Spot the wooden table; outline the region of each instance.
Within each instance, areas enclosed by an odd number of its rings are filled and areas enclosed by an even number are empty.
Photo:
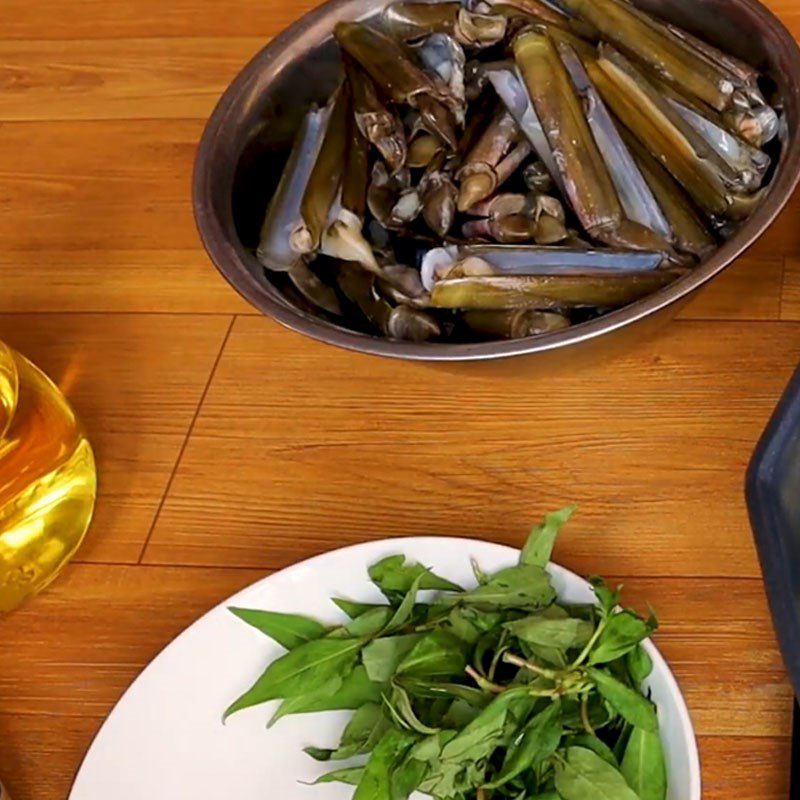
[[[0,623],[0,772],[16,800],[60,800],[103,718],[141,668],[195,616],[260,576],[314,553],[373,537],[435,533],[465,535],[518,545],[532,522],[546,510],[576,500],[582,511],[557,549],[557,560],[583,573],[598,572],[625,581],[630,601],[654,603],[664,623],[657,640],[683,686],[699,735],[707,800],[786,800],[788,788],[791,695],[773,635],[742,496],[743,473],[752,448],[800,355],[800,198],[745,257],[692,303],[663,334],[612,360],[557,375],[523,362],[511,378],[478,369],[466,373],[362,357],[305,340],[253,312],[218,276],[199,245],[190,208],[190,176],[196,143],[214,102],[238,69],[264,42],[313,5],[313,0],[4,0],[0,50],[0,337],[38,362],[62,385],[87,424],[98,455],[101,485],[95,522],[77,560],[48,592]],[[800,1],[770,0],[777,13],[800,36]]]

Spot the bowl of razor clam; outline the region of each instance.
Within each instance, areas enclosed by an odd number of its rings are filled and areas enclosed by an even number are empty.
[[[692,293],[728,266],[765,231],[786,203],[800,176],[800,51],[782,24],[756,0],[477,0],[426,3],[332,0],[302,18],[256,55],[223,95],[204,132],[195,168],[194,203],[199,231],[212,260],[231,284],[256,307],[290,328],[326,342],[369,353],[419,360],[473,360],[550,351],[636,330],[649,320],[668,319]]]

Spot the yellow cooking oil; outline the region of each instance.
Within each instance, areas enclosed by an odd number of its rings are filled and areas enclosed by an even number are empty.
[[[96,498],[96,467],[92,449],[71,407],[58,387],[40,370],[24,357],[0,342],[0,613],[10,611],[49,584],[76,552],[89,526]]]

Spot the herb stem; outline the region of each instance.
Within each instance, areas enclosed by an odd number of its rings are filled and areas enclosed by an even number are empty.
[[[553,680],[558,680],[560,676],[558,672],[541,667],[512,653],[506,652],[502,656],[504,662],[525,669],[543,677]]]
[[[499,694],[505,692],[507,688],[485,678],[481,675],[471,666],[467,666],[465,669],[466,674],[475,681],[479,688],[490,693]]]
[[[586,659],[602,633],[606,626],[609,618],[605,616],[598,625],[595,631],[589,641],[570,667],[569,669],[572,670],[576,669]]]
[[[582,724],[586,732],[591,736],[595,736],[595,731],[589,718],[588,707],[588,694],[584,693],[581,700],[581,706],[580,711]]]

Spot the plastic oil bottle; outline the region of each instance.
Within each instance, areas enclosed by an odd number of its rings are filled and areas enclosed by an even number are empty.
[[[75,415],[63,394],[46,375],[21,355],[0,342],[0,614],[11,610],[48,585],[78,549],[91,521],[96,495],[96,468],[93,452]]]

